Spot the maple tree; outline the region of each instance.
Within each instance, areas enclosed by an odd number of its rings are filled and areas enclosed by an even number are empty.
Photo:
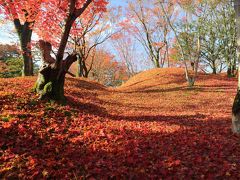
[[[20,45],[24,62],[23,73],[23,75],[28,76],[32,76],[33,74],[33,64],[31,48],[31,42],[33,30],[36,20],[39,14],[41,9],[41,5],[44,0],[36,0],[38,1],[32,0],[1,0],[0,3],[0,14],[4,15],[5,17],[6,18],[11,20],[14,24],[14,26],[17,32],[20,43]]]
[[[72,0],[70,1],[47,1],[45,5],[46,5],[47,12],[42,12],[42,21],[38,21],[46,24],[52,24],[51,28],[45,33],[45,31],[40,31],[39,36],[45,39],[39,41],[39,45],[43,55],[43,64],[40,70],[39,76],[34,88],[36,92],[40,94],[40,99],[48,98],[58,100],[63,102],[65,101],[64,92],[64,86],[65,76],[73,62],[77,60],[77,56],[75,53],[68,55],[64,60],[64,54],[65,50],[72,27],[77,18],[81,16],[85,11],[89,11],[93,10],[97,12],[105,11],[106,4],[108,3],[104,0],[95,1],[91,0],[81,1]],[[55,31],[54,27],[59,27],[59,23],[63,23],[63,33],[61,33],[61,37],[57,42],[51,35],[50,37],[49,32]],[[56,42],[57,49],[56,58],[51,57],[52,46],[53,42]],[[52,19],[54,15],[62,18],[56,18],[56,23]],[[59,10],[59,14],[56,14],[56,8]]]
[[[127,30],[122,29],[120,33],[114,34],[116,35],[112,37],[112,43],[115,49],[119,56],[121,61],[124,62],[127,68],[127,72],[129,77],[130,77],[134,76],[137,72],[137,63],[135,57],[135,56],[139,55],[135,52],[137,52],[136,42],[134,40],[129,34]]]
[[[114,19],[116,15],[112,16],[115,10],[109,8],[106,12],[98,13],[94,11],[83,14],[83,18],[78,18],[75,22],[69,39],[69,43],[77,54],[78,60],[77,59],[78,64],[78,68],[77,74],[76,72],[77,77],[85,77],[87,78],[89,74],[92,69],[94,61],[94,57],[93,57],[97,47],[106,41],[113,35],[116,33],[114,29],[114,24],[113,19]],[[86,64],[88,58],[92,60],[93,61],[88,61],[88,65]]]
[[[138,40],[145,50],[155,67],[159,68],[165,66],[166,60],[168,64],[168,60],[169,37],[171,29],[166,21],[163,17],[163,11],[155,5],[155,1],[136,0],[129,2],[128,12],[128,16],[131,21],[124,22],[127,29],[132,32],[133,36]],[[169,21],[174,21],[175,14],[172,3],[166,3],[165,11],[168,15]]]
[[[125,81],[128,79],[127,71],[126,67],[124,63],[118,62],[116,61],[114,56],[110,53],[103,49],[97,49],[94,56],[94,62],[91,73],[90,72],[89,78],[95,80],[100,83],[109,86],[116,86],[120,85]]]

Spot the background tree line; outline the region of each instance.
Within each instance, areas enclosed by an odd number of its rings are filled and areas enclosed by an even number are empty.
[[[130,77],[142,70],[151,68],[152,67],[161,68],[177,66],[185,67],[187,79],[194,84],[195,77],[189,78],[188,76],[196,76],[197,72],[201,72],[217,74],[225,71],[230,78],[236,75],[237,58],[236,53],[236,38],[235,15],[234,6],[232,1],[196,1],[182,2],[153,0],[149,1],[143,0],[135,0],[128,3],[128,6],[124,8],[117,8],[109,7],[106,13],[98,13],[94,12],[89,13],[82,18],[78,18],[75,23],[69,39],[67,51],[71,52],[74,51],[78,54],[77,66],[72,73],[78,77],[90,77],[94,79],[90,74],[94,74],[93,66],[101,57],[96,56],[96,52],[111,47],[106,53],[110,53],[114,60],[111,60],[124,65],[125,69],[125,76]],[[22,52],[23,47],[19,45],[17,56],[15,73],[9,73],[13,75],[1,75],[7,77],[33,74],[34,67],[26,74],[26,67],[32,64],[36,66],[41,63],[33,63],[34,59],[39,59],[39,53],[32,54],[33,51],[31,47],[31,56],[25,57]],[[51,35],[56,37],[63,27],[63,23],[58,23],[59,30]],[[11,66],[8,61],[6,65],[6,57],[3,64],[3,58],[0,66]],[[142,59],[138,58],[140,53],[144,54]],[[10,51],[5,53],[12,53],[6,46],[5,51]],[[23,62],[19,61],[21,57],[26,59]],[[4,71],[12,71],[10,67]],[[60,38],[55,38],[55,44]],[[44,36],[51,36],[45,32]],[[101,82],[97,76],[95,79]],[[18,27],[14,26],[17,32]],[[22,42],[23,38],[19,37]],[[25,22],[32,23],[26,20]],[[37,27],[39,25],[33,24]]]

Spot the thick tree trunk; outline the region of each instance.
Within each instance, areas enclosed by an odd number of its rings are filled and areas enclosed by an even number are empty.
[[[240,91],[238,88],[237,94],[235,98],[232,110],[232,129],[234,133],[240,133]]]
[[[23,56],[22,54],[24,62],[23,64],[23,68],[22,75],[25,76],[33,76],[34,72],[33,74],[33,62],[32,58],[31,49],[30,47],[26,47],[25,44],[23,47],[22,45]]]
[[[53,69],[50,65],[50,67],[46,68],[48,67],[43,68],[41,72],[39,74],[37,81],[35,85],[35,91],[40,95],[40,99],[51,99],[64,103],[66,99],[65,100],[64,91],[64,87],[65,75],[66,73],[62,71],[59,77],[59,70],[57,70]]]
[[[39,72],[39,75],[37,80],[35,84],[34,90],[40,95],[40,99],[50,99],[55,100],[61,103],[65,103],[66,99],[64,95],[64,90],[65,76],[73,62],[74,62],[78,59],[77,58],[76,54],[70,55],[64,60],[62,61],[60,66],[56,66],[57,61],[53,59],[50,55],[52,49],[50,43],[42,41],[40,41],[40,47],[42,51],[43,55],[43,64]]]
[[[240,72],[239,74],[240,66],[239,58],[240,52],[240,0],[235,0],[234,2],[234,6],[236,14],[236,20],[237,38],[237,58],[239,63],[238,64],[238,90],[233,104],[232,111],[232,131],[235,133],[240,133]]]
[[[23,71],[22,75],[25,76],[33,76],[34,74],[33,70],[34,72],[33,65],[33,61],[31,57],[23,55],[24,64],[23,69]]]
[[[31,47],[32,29],[29,27],[35,22],[25,22],[23,25],[21,24],[19,19],[14,19],[14,24],[17,31],[20,42],[22,53],[23,58],[24,62],[22,74],[24,76],[33,76],[33,63],[31,51]]]

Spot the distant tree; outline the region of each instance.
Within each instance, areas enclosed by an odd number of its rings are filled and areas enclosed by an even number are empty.
[[[152,1],[140,0],[137,0],[129,2],[128,15],[131,20],[126,23],[130,24],[128,29],[131,30],[133,35],[141,44],[144,48],[150,59],[154,65],[154,66],[158,68],[163,67],[168,59],[168,47],[169,49],[168,39],[171,29],[168,24],[163,17],[163,13],[162,9],[155,6],[155,1],[151,0]],[[165,12],[168,17],[169,21],[174,20],[173,15],[174,12],[171,3],[166,3]]]
[[[18,57],[20,56],[20,51],[16,45],[2,44],[0,44],[0,60],[6,60],[7,58]]]
[[[21,57],[20,51],[16,45],[0,44],[0,77],[5,78],[21,76],[22,74],[23,60]]]
[[[185,30],[183,32],[180,28],[180,31],[178,26],[176,26],[176,23],[172,23],[164,7],[165,2],[161,1],[158,1],[158,4],[161,8],[164,14],[167,23],[168,23],[174,34],[176,39],[176,44],[180,55],[180,59],[183,63],[185,71],[185,76],[189,86],[193,86],[196,80],[197,75],[199,66],[199,57],[201,45],[200,42],[201,37],[200,34],[200,28],[194,30],[197,30],[193,32],[192,33],[191,22],[192,16],[193,16],[196,8],[198,4],[198,2],[192,1],[188,2],[184,1],[177,2],[179,1],[170,1],[171,4],[175,7],[179,6],[182,7],[183,12],[184,16],[182,19],[183,22],[181,27]],[[200,24],[200,20],[198,20],[197,23]],[[190,44],[193,43],[195,44]],[[190,67],[191,69],[188,68]]]
[[[222,3],[220,7],[219,13],[220,19],[219,24],[221,25],[218,31],[218,32],[222,32],[222,36],[220,39],[222,42],[222,56],[227,66],[227,73],[228,77],[234,77],[236,74],[237,59],[237,55],[236,50],[237,52],[236,41],[236,27],[235,16],[234,5],[232,1],[227,1],[223,3]]]
[[[210,2],[212,1],[203,1],[200,7],[206,10],[200,16],[199,18],[204,18],[204,25],[202,28],[202,34],[201,63],[206,64],[205,70],[207,71],[211,69],[213,74],[219,73],[223,71],[227,66],[227,72],[229,77],[235,76],[236,72],[236,58],[237,60],[236,53],[236,35],[235,18],[235,14],[232,1],[226,1],[215,3]]]
[[[93,54],[97,47],[98,46],[106,41],[115,33],[114,26],[113,16],[117,16],[117,11],[116,13],[114,9],[108,9],[108,12],[100,13],[94,12],[96,11],[88,12],[82,16],[84,16],[84,18],[78,18],[75,22],[73,26],[73,29],[70,35],[69,42],[72,46],[74,50],[77,54],[78,60],[77,77],[85,77],[87,78],[92,68],[94,62],[95,61],[87,62],[91,64],[87,65],[86,62],[87,60],[90,55]],[[91,59],[94,60],[94,58]]]
[[[98,49],[95,53],[94,62],[91,73],[89,74],[89,78],[108,86],[117,86],[122,84],[122,82],[126,81],[128,78],[127,70],[125,65],[124,63],[120,63],[114,60],[114,56],[108,52],[103,50],[104,49]]]
[[[131,36],[126,30],[122,30],[121,32],[112,37],[112,42],[113,46],[119,57],[121,62],[125,63],[127,70],[128,76],[130,77],[134,76],[137,72],[137,63],[139,62],[136,62],[139,57],[135,57],[139,55],[136,53],[137,49],[135,40],[131,37]]]

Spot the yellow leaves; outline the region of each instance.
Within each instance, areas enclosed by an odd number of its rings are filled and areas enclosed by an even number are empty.
[[[47,177],[49,173],[48,172],[48,171],[44,169],[42,172],[43,177]]]

